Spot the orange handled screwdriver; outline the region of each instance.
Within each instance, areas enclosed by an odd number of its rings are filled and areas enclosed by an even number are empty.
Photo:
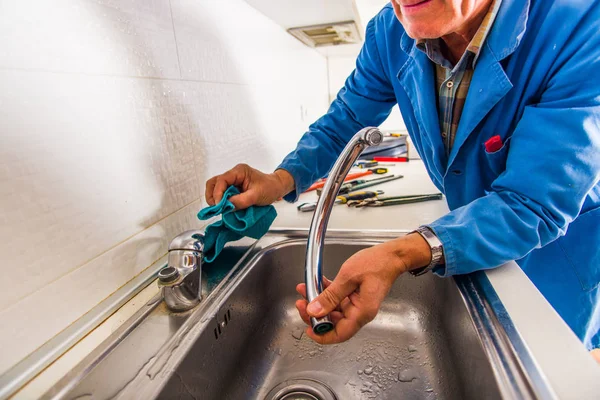
[[[373,168],[366,171],[356,173],[348,174],[344,180],[344,182],[355,179],[373,174],[384,174],[388,172],[388,168]],[[324,187],[326,180],[322,179],[315,183],[308,188],[306,192],[318,189]]]

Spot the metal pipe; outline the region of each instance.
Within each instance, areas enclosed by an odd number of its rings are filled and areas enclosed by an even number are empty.
[[[356,133],[343,150],[334,165],[329,175],[317,204],[312,220],[308,238],[305,269],[305,277],[307,296],[309,302],[313,301],[323,290],[322,281],[322,251],[328,222],[336,197],[347,174],[364,149],[370,146],[380,144],[383,140],[383,135],[377,128],[367,127]],[[333,329],[333,324],[328,316],[320,318],[311,317],[312,330],[317,334],[323,334]]]

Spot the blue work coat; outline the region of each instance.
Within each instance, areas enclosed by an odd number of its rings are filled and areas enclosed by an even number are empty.
[[[285,198],[292,201],[313,182],[327,173],[349,139],[364,126],[376,126],[383,122],[397,102],[415,147],[425,164],[432,181],[445,195],[452,212],[429,224],[444,245],[445,267],[435,272],[445,277],[495,267],[514,259],[542,293],[589,349],[600,345],[600,0],[503,0],[496,19],[479,56],[451,153],[446,157],[438,120],[434,65],[405,32],[389,4],[368,24],[364,44],[353,71],[327,113],[310,127],[295,149],[280,166],[295,177],[296,190]],[[492,153],[486,152],[484,143],[494,135],[502,137],[503,147]]]

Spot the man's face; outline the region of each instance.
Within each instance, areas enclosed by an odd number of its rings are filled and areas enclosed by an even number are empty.
[[[402,24],[407,34],[414,39],[429,39],[438,38],[457,31],[467,23],[489,0],[392,0],[391,2],[397,17]]]

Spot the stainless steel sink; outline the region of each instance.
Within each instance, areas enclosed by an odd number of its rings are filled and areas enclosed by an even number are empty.
[[[174,394],[186,394],[192,399],[271,399],[271,389],[288,387],[286,381],[310,388],[313,382],[318,382],[330,388],[338,399],[400,399],[447,398],[464,399],[499,398],[499,392],[490,367],[458,289],[453,280],[440,279],[430,275],[418,278],[407,275],[401,277],[393,287],[377,318],[347,343],[330,346],[318,345],[303,334],[306,325],[300,319],[294,305],[298,297],[295,293],[295,286],[302,281],[306,243],[303,239],[280,243],[257,259],[251,269],[230,294],[221,311],[225,325],[217,334],[208,330],[197,341],[160,394],[160,398],[173,398]],[[354,253],[372,244],[367,241],[328,242],[325,249],[323,270],[327,276],[334,277],[342,263]],[[295,390],[300,393],[309,391],[300,387]]]
[[[540,390],[539,377],[522,367],[528,361],[517,357],[509,320],[502,321],[501,306],[485,284],[485,275],[444,279],[429,275],[415,277],[405,274],[395,284],[376,318],[348,342],[330,346],[319,346],[303,334],[305,327],[294,306],[296,300],[295,285],[303,280],[306,245],[306,237],[269,235],[251,248],[196,309],[182,315],[172,315],[159,303],[142,311],[61,382],[45,398],[109,398],[214,399],[322,399],[478,399],[547,397]],[[336,235],[332,233],[326,242],[324,254],[324,274],[333,278],[342,263],[355,252],[383,241],[385,237],[362,238],[358,235]]]

